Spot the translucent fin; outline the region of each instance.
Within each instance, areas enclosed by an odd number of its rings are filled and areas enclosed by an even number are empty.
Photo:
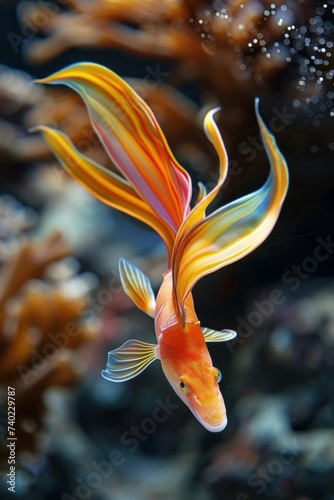
[[[155,310],[155,298],[150,281],[146,275],[135,266],[122,258],[119,261],[119,270],[122,286],[125,292],[133,301],[138,308],[150,316],[154,318]]]
[[[141,373],[148,365],[158,358],[156,351],[157,345],[147,343],[136,340],[129,340],[120,347],[108,353],[108,359],[106,369],[101,372],[103,377],[109,381],[118,382],[127,381]]]
[[[231,340],[237,336],[237,332],[234,331],[229,329],[225,329],[221,331],[217,331],[209,328],[202,328],[203,335],[205,340],[205,342],[223,342]]]

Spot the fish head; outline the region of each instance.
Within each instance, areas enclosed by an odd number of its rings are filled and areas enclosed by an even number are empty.
[[[221,378],[220,371],[214,367],[199,324],[189,324],[183,331],[176,325],[164,332],[159,343],[161,364],[166,377],[176,393],[188,407],[200,423],[208,430],[212,432],[220,432],[226,427],[227,423],[226,409],[219,385]]]

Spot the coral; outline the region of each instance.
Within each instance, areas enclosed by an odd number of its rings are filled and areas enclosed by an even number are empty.
[[[144,2],[139,15],[137,2],[126,3],[126,8],[121,7],[122,2],[109,0],[76,0],[51,7],[41,3],[21,2],[17,13],[23,27],[33,26],[34,36],[30,36],[24,46],[27,61],[37,64],[42,64],[53,59],[71,48],[92,49],[108,49],[116,58],[119,51],[151,60],[149,70],[150,80],[145,89],[145,98],[149,105],[157,99],[157,93],[163,97],[157,117],[163,129],[172,130],[180,116],[179,107],[171,106],[168,100],[170,89],[167,84],[182,90],[190,86],[200,105],[194,106],[198,114],[192,114],[189,128],[194,138],[200,136],[198,112],[204,113],[206,106],[222,105],[224,110],[219,120],[231,156],[246,161],[259,151],[260,146],[253,148],[254,136],[245,134],[245,130],[256,129],[250,113],[254,96],[264,97],[266,107],[272,111],[273,131],[279,132],[286,149],[291,147],[290,126],[292,122],[311,140],[309,128],[304,129],[306,120],[311,122],[315,130],[323,120],[327,131],[328,120],[334,115],[332,81],[334,76],[332,66],[333,28],[329,3],[319,6],[310,0],[299,2],[291,0],[272,2],[268,0],[227,1],[221,0],[202,1],[182,0],[161,2],[150,0]],[[188,150],[189,166],[198,174],[207,171],[212,151],[205,145],[203,138],[197,142],[193,139]],[[182,138],[174,135],[175,143],[165,133],[174,151],[182,150]],[[313,130],[312,140],[328,144],[330,137]],[[155,71],[153,60],[168,64],[168,71]],[[186,108],[188,101],[179,93],[179,103]],[[107,65],[114,69],[112,61]],[[142,81],[143,88],[148,75]]]
[[[33,209],[24,206],[10,195],[0,195],[0,263],[6,261],[8,257],[15,252],[23,236],[26,232],[33,224],[36,219],[36,214]]]
[[[78,98],[72,93],[64,91],[46,92],[39,85],[32,85],[33,81],[31,76],[21,71],[12,69],[6,66],[0,66],[0,151],[5,166],[14,163],[29,163],[50,161],[51,157],[49,150],[41,138],[28,133],[28,129],[41,122],[45,123],[62,125],[74,142],[83,148],[89,149],[89,153],[98,161],[105,162],[106,158],[101,148],[94,145],[94,132],[90,129],[88,118]]]
[[[37,432],[42,425],[44,409],[43,395],[47,388],[60,385],[65,386],[74,383],[82,373],[83,367],[78,361],[78,348],[94,337],[95,327],[84,322],[81,316],[89,304],[85,295],[84,276],[79,287],[82,291],[73,295],[69,289],[70,279],[61,281],[59,277],[61,269],[57,269],[58,281],[53,283],[49,276],[52,269],[60,260],[70,255],[70,250],[60,233],[55,233],[43,241],[24,240],[12,258],[8,260],[1,270],[0,281],[0,327],[1,335],[0,342],[1,348],[0,379],[1,387],[10,386],[16,389],[16,431],[18,449],[34,449]]]
[[[43,5],[37,5],[31,2],[25,2],[19,5],[18,15],[24,22],[33,25],[38,32],[37,16],[44,16],[46,22],[40,31],[46,31],[49,36],[45,39],[32,40],[27,49],[27,56],[35,63],[41,64],[54,57],[71,47],[113,47],[124,48],[132,50],[136,46],[135,52],[145,55],[158,55],[170,57],[179,54],[183,45],[183,52],[191,54],[191,45],[180,43],[186,40],[183,30],[178,29],[178,24],[183,18],[187,19],[188,11],[181,1],[165,0],[158,2],[154,0],[134,1],[124,7],[122,0],[99,0],[92,2],[80,0],[70,2],[68,11],[62,11],[58,6],[46,13]],[[140,31],[136,33],[129,25],[140,27]]]
[[[224,103],[229,103],[231,98],[244,100],[248,97],[269,89],[279,74],[289,71],[289,87],[293,83],[294,88],[309,95],[321,93],[333,76],[330,69],[332,25],[327,19],[330,7],[326,4],[317,8],[312,1],[299,2],[278,0],[275,4],[268,0],[227,1],[219,0],[200,2],[185,0],[156,2],[149,0],[143,3],[131,2],[125,9],[119,0],[96,0],[92,2],[77,0],[68,4],[65,12],[58,6],[47,12],[45,6],[28,2],[22,2],[18,17],[35,26],[35,31],[47,34],[46,38],[33,38],[27,46],[26,53],[29,60],[39,64],[46,62],[71,47],[106,47],[128,51],[134,54],[179,62],[178,75],[184,80],[198,80]],[[35,24],[40,15],[46,19],[41,28]]]

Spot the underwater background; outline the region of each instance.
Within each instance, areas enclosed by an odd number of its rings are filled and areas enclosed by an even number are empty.
[[[334,500],[334,234],[333,209],[334,187],[334,1],[282,1],[112,0],[0,1],[0,153],[0,342],[1,420],[1,497],[31,500],[166,500],[254,500],[259,499]],[[100,203],[65,174],[40,135],[28,130],[43,123],[65,131],[81,151],[107,167],[109,161],[89,123],[86,110],[77,95],[63,87],[46,88],[31,82],[79,60],[103,64],[127,80],[152,108],[178,161],[189,171],[195,185],[202,180],[208,187],[218,176],[218,159],[201,126],[206,110],[221,105],[218,124],[229,155],[230,173],[211,210],[261,187],[269,171],[255,118],[254,97],[260,97],[260,111],[287,161],[290,175],[289,191],[274,230],[260,247],[243,259],[201,280],[194,289],[195,307],[201,323],[215,329],[233,328],[239,335],[228,343],[210,345],[211,357],[223,376],[220,384],[230,422],[221,434],[206,432],[172,391],[157,361],[132,381],[115,385],[101,378],[108,352],[131,338],[154,342],[153,321],[135,308],[121,288],[117,268],[120,256],[130,260],[148,275],[157,291],[167,260],[162,240],[146,226]],[[8,402],[15,392],[15,447],[8,447]],[[9,460],[15,456],[15,493],[8,490]]]

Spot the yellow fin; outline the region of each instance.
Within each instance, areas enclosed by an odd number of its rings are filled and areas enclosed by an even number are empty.
[[[258,111],[258,100],[256,100],[256,113],[264,145],[270,164],[270,173],[267,180],[261,188],[226,205],[219,208],[206,217],[201,219],[197,217],[210,200],[214,189],[190,212],[178,233],[174,248],[172,262],[173,277],[175,293],[180,309],[184,312],[184,302],[187,296],[199,279],[240,259],[249,254],[265,240],[272,230],[278,217],[287,192],[289,180],[287,165],[283,156],[277,146],[275,139],[264,123]],[[225,173],[220,177],[224,179]],[[210,125],[215,123],[210,121]],[[218,184],[221,185],[221,179]]]
[[[135,189],[125,178],[95,162],[78,151],[69,138],[61,132],[46,126],[39,126],[30,130],[33,131],[41,131],[54,154],[58,160],[72,178],[81,184],[97,198],[103,202],[140,220],[147,224],[160,234],[168,247],[171,246],[174,239],[174,232],[149,205],[146,200],[141,198]]]
[[[165,243],[166,243],[170,258],[176,233],[188,213],[192,189],[190,176],[177,161],[171,151],[164,135],[151,109],[129,85],[115,73],[100,65],[81,61],[37,82],[45,84],[64,84],[79,94],[86,105],[92,126],[113,163],[134,189],[138,195],[149,207],[162,229],[159,234],[163,233]]]
[[[155,310],[155,298],[150,281],[146,275],[135,266],[122,258],[119,261],[119,270],[122,286],[125,292],[133,301],[138,308],[150,316],[154,318]]]
[[[103,377],[107,380],[115,382],[121,382],[126,381],[138,375],[151,363],[158,358],[156,350],[158,346],[132,339],[127,341],[120,347],[108,353],[108,359],[106,369],[101,372]]]
[[[219,331],[204,327],[202,330],[205,341],[206,342],[223,342],[231,340],[237,336],[237,332],[234,331],[229,329],[226,329]]]

